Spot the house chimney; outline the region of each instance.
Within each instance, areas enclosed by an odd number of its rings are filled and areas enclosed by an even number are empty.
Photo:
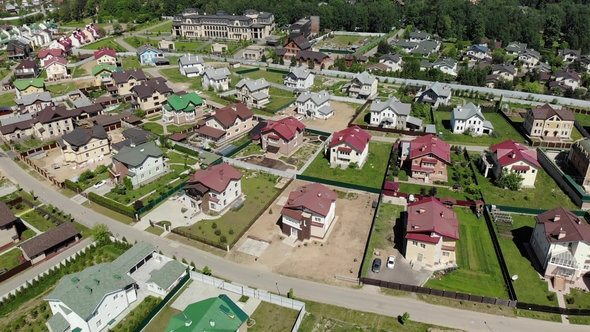
[[[236,111],[237,109],[235,105],[232,105],[231,109],[232,107],[232,110]]]
[[[576,223],[580,225],[582,224],[580,223],[582,223],[580,218],[576,218]]]
[[[420,207],[419,212],[420,214],[425,213],[425,208],[424,207]]]
[[[560,220],[560,215],[558,214],[556,214],[553,219],[554,223],[555,222]]]
[[[444,217],[444,212],[441,211],[440,213],[440,217]]]
[[[318,193],[317,196],[320,197],[321,197],[321,193]]]
[[[411,227],[414,229],[420,229],[420,225],[418,224],[416,224]]]
[[[560,228],[560,232],[559,230],[558,237],[556,238],[561,239],[562,239],[566,236],[566,232],[567,231],[563,230],[563,228]]]
[[[510,156],[510,158],[515,158],[516,155],[514,151],[513,151]]]

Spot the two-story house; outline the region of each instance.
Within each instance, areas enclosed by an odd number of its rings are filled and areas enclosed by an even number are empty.
[[[58,80],[68,78],[70,78],[67,67],[68,60],[62,57],[55,57],[45,62],[45,70],[47,74],[47,78],[50,80]]]
[[[111,75],[111,81],[110,85],[114,86],[116,88],[116,92],[119,96],[123,96],[131,94],[131,89],[136,85],[140,84],[148,79],[142,69],[133,69],[131,70],[126,70],[114,72]]]
[[[155,67],[158,58],[162,58],[163,56],[162,52],[156,48],[150,45],[143,45],[139,47],[138,47],[136,53],[141,64],[142,65],[154,65]]]
[[[541,58],[541,57],[540,53],[532,49],[528,49],[524,51],[523,51],[518,54],[518,59],[524,66],[529,67],[533,67],[538,64]]]
[[[572,145],[568,154],[567,160],[570,166],[574,168],[582,179],[581,184],[582,187],[587,193],[590,192],[590,140],[587,138],[583,138],[578,140]]]
[[[422,42],[428,40],[430,40],[431,36],[429,33],[421,31],[411,31],[409,35],[409,40],[412,42]]]
[[[325,69],[329,65],[330,61],[330,56],[322,52],[310,51],[306,51],[300,50],[295,57],[298,64],[298,66],[309,66],[311,61],[314,65],[314,70],[318,70],[322,69],[322,65]]]
[[[97,65],[103,65],[101,64],[112,65],[117,65],[118,60],[117,58],[117,54],[115,50],[107,48],[103,48],[94,52],[94,56]]]
[[[135,187],[145,182],[156,178],[165,173],[166,167],[163,160],[163,151],[158,147],[154,141],[150,141],[143,144],[127,146],[122,147],[112,158],[113,164],[110,170],[110,177],[117,183],[123,183],[125,178],[129,178]]]
[[[307,67],[303,66],[301,67],[297,67],[291,68],[289,73],[284,77],[284,84],[285,86],[299,90],[306,90],[310,89],[313,85],[315,76]]]
[[[103,63],[99,65],[94,66],[90,69],[94,78],[94,86],[101,87],[99,86],[105,86],[111,84],[112,78],[112,73],[117,71],[120,69],[116,65]]]
[[[580,58],[580,64],[582,71],[588,73],[586,74],[590,74],[590,55],[582,55]]]
[[[186,208],[193,209],[206,213],[213,212],[219,213],[232,205],[242,195],[241,184],[241,179],[243,174],[228,164],[222,163],[203,170],[198,170],[192,174],[183,189],[185,193],[183,197]]]
[[[325,148],[324,154],[329,161],[331,167],[339,167],[344,169],[349,167],[362,168],[368,157],[369,151],[369,141],[372,136],[368,133],[355,125],[334,133],[331,141]]]
[[[4,249],[9,246],[19,241],[19,236],[16,228],[16,224],[18,219],[10,209],[5,202],[0,202],[0,249]]]
[[[554,108],[548,104],[532,109],[528,109],[523,125],[525,130],[529,136],[542,138],[546,137],[551,138],[570,139],[574,124],[575,118],[572,111],[565,107],[558,109]]]
[[[223,67],[219,68],[206,68],[202,76],[202,85],[204,89],[209,89],[210,85],[214,91],[225,91],[229,90],[229,85],[230,81],[229,76],[231,73],[227,67]]]
[[[577,50],[567,49],[562,49],[558,50],[558,56],[565,62],[572,62],[580,58],[581,56],[581,51]]]
[[[437,69],[448,75],[456,76],[458,75],[457,66],[457,61],[451,58],[442,58],[432,62],[423,59],[420,63],[420,67],[421,71],[427,70],[432,68]]]
[[[303,134],[306,126],[298,120],[294,116],[290,116],[276,121],[272,120],[267,122],[266,126],[260,131],[260,137],[262,149],[270,153],[277,154],[281,154],[286,156],[292,154],[303,142]]]
[[[41,93],[45,91],[45,84],[43,78],[32,78],[34,79],[16,80],[12,83],[15,87],[15,94],[17,99],[27,95],[32,94]]]
[[[294,103],[297,107],[297,113],[310,117],[322,119],[327,119],[331,117],[334,113],[334,109],[330,105],[330,101],[331,95],[327,91],[313,92],[306,91],[300,94]]]
[[[452,90],[450,86],[443,84],[439,82],[435,82],[429,87],[425,91],[421,90],[416,94],[415,101],[418,102],[428,103],[434,105],[431,107],[436,108],[440,105],[449,105],[451,100],[452,94]]]
[[[487,86],[493,88],[500,80],[504,80],[512,82],[517,75],[517,69],[514,65],[506,63],[496,64],[492,66],[491,73],[486,78],[486,82]]]
[[[417,264],[422,265],[433,266],[445,264],[456,264],[456,242],[460,239],[459,228],[459,221],[455,212],[446,206],[434,197],[429,197],[416,202],[412,203],[407,206],[407,223],[404,233],[405,240],[403,250],[405,259],[411,261],[412,265]]]
[[[543,277],[551,279],[555,284],[557,279],[561,279],[567,283],[572,284],[583,280],[590,272],[590,227],[583,218],[578,216],[561,206],[540,214],[535,217],[535,227],[532,233],[530,241],[530,245],[542,266],[543,272]]]
[[[345,90],[349,97],[353,98],[362,99],[369,99],[377,94],[378,81],[376,77],[370,74],[366,70],[364,72],[355,76],[351,81],[351,82],[343,86],[344,91]]]
[[[20,63],[15,69],[15,75],[16,79],[21,79],[34,78],[38,76],[40,71],[40,69],[38,63],[34,61],[25,60]]]
[[[45,61],[52,59],[50,58],[59,57],[63,57],[63,50],[58,48],[54,49],[43,49],[38,52],[38,56],[40,63],[41,67],[45,67]]]
[[[162,105],[166,100],[168,96],[172,93],[172,89],[166,85],[166,80],[160,77],[157,77],[140,83],[132,87],[131,91],[134,95],[134,106],[144,110],[148,114],[158,111],[162,109]]]
[[[395,72],[403,70],[402,69],[403,63],[403,59],[401,55],[400,55],[396,53],[394,54],[388,54],[382,55],[379,59],[379,63],[386,65],[389,69],[389,71]]]
[[[281,211],[281,226],[283,234],[296,238],[300,241],[310,240],[312,238],[325,239],[335,217],[337,194],[322,184],[318,183],[314,183],[301,186],[292,191]]]
[[[377,99],[370,105],[370,125],[375,126],[379,126],[385,128],[394,128],[406,130],[419,130],[422,126],[422,120],[414,117],[410,116],[412,105],[400,102],[396,97],[392,97],[384,102],[378,99]]]
[[[508,44],[505,48],[506,54],[509,55],[513,56],[517,56],[522,52],[526,50],[528,45],[526,43],[522,43],[515,41],[513,41]]]
[[[23,59],[27,58],[32,51],[32,47],[28,44],[16,39],[13,39],[8,41],[6,48],[8,54],[8,58],[12,60],[19,59]]]
[[[448,166],[451,162],[450,151],[450,145],[433,134],[429,134],[410,141],[409,148],[409,152],[407,156],[402,157],[402,166],[407,169],[412,178],[422,180],[426,183],[433,181],[438,181],[447,182]]]
[[[254,80],[246,78],[239,81],[236,85],[236,96],[238,100],[249,107],[260,108],[269,103],[270,103],[270,98],[269,94],[270,84],[263,78]]]
[[[466,105],[461,106],[457,106],[453,109],[450,122],[453,134],[462,134],[467,131],[472,135],[477,136],[475,135],[490,134],[493,130],[493,126],[490,121],[487,121],[481,111],[481,105],[476,105],[471,102]]]
[[[299,51],[311,51],[311,45],[309,41],[302,35],[298,35],[291,39],[287,41],[287,42],[282,49],[278,49],[278,55],[283,57],[284,62],[288,63],[292,57],[297,55]]]
[[[237,103],[218,109],[212,114],[202,120],[202,124],[197,131],[200,137],[206,140],[217,142],[219,142],[241,136],[253,128],[253,113],[245,104]]]
[[[18,109],[21,114],[30,113],[36,113],[48,106],[53,106],[53,103],[51,95],[47,90],[45,92],[26,95],[21,98],[15,100]]]
[[[559,84],[563,84],[573,90],[577,89],[579,87],[581,83],[581,79],[580,74],[573,70],[560,70],[555,73],[555,82]],[[550,86],[551,88],[551,83]]]
[[[471,59],[472,60],[483,60],[483,59],[491,57],[491,52],[487,46],[482,46],[478,44],[474,44],[470,46],[469,46],[466,53],[467,58]]]
[[[109,155],[111,151],[109,139],[105,129],[100,125],[96,125],[91,128],[83,128],[79,127],[67,134],[63,135],[60,143],[62,154],[66,163],[72,163],[77,165],[84,164],[87,162],[106,155]]]
[[[480,166],[483,168],[484,176],[487,177],[490,169],[495,179],[500,177],[503,173],[516,173],[521,175],[523,179],[520,187],[527,188],[534,188],[536,177],[541,166],[537,160],[537,153],[535,149],[530,149],[522,144],[511,139],[491,146],[490,149],[491,155],[486,156],[484,151],[482,154],[482,163]]]
[[[187,93],[178,92],[169,96],[163,106],[163,111],[162,120],[167,123],[173,123],[177,125],[181,125],[195,121],[203,116],[203,110],[206,104],[204,100],[195,92]]]
[[[185,76],[190,77],[194,77],[199,76],[203,74],[205,69],[204,66],[204,60],[202,56],[193,54],[188,54],[178,59],[178,64],[180,73]]]

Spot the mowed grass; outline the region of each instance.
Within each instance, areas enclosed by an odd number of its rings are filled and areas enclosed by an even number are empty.
[[[194,77],[190,78],[183,75],[179,72],[178,68],[171,68],[167,69],[162,69],[158,71],[159,74],[174,83],[190,83],[190,90],[198,90],[202,89],[201,81],[201,77]]]
[[[285,74],[284,74],[272,72],[267,71],[263,69],[260,69],[260,70],[244,74],[241,76],[248,77],[255,80],[257,79],[264,78],[266,81],[275,83],[283,85],[282,84],[284,83],[283,79],[283,75],[287,75]]]
[[[113,49],[118,52],[127,52],[127,49],[115,41],[116,37],[112,37],[110,38],[106,38],[90,44],[82,46],[81,48],[83,49],[98,50],[98,49],[107,48]]]
[[[3,94],[0,94],[0,106],[14,106],[16,105],[15,100],[15,94],[11,91],[8,92]]]
[[[154,122],[149,122],[142,124],[140,127],[145,130],[157,135],[163,135],[164,133],[164,131],[162,125],[159,124]]]
[[[248,331],[253,332],[270,332],[274,331],[278,332],[285,331],[291,331],[297,318],[299,311],[262,301],[258,306],[250,318],[257,323],[253,326],[248,328]]]
[[[359,42],[365,37],[360,36],[337,35],[336,36],[335,34],[333,38],[331,38],[322,40],[318,47],[323,48],[329,46],[329,44],[333,44],[341,46],[349,46],[356,45],[360,47],[361,46]]]
[[[457,262],[459,269],[441,277],[440,279],[430,279],[425,285],[425,287],[476,295],[480,295],[489,297],[507,299],[508,297],[498,261],[496,257],[490,235],[486,226],[486,222],[483,218],[479,219],[472,213],[470,209],[455,208],[459,222],[459,226],[460,238],[457,242],[456,247]]]
[[[22,251],[18,248],[14,248],[6,252],[5,252],[1,255],[0,256],[0,270],[5,269],[9,270],[21,264],[19,257],[22,256]]]
[[[568,308],[581,309],[590,309],[590,292],[585,292],[579,289],[575,288],[570,288],[570,294],[565,296],[566,301],[566,305]],[[574,301],[570,304],[567,300]]]
[[[392,146],[392,144],[386,143],[379,143],[371,141],[369,144],[369,156],[362,169],[350,169],[330,168],[329,162],[322,152],[316,157],[305,171],[303,175],[341,182],[380,189],[382,185],[386,170]]]
[[[149,29],[148,31],[153,33],[162,32],[167,33],[171,33],[173,24],[173,22],[171,21],[162,25]]]
[[[508,139],[512,139],[521,143],[525,143],[524,139],[517,130],[514,129],[511,124],[506,121],[499,113],[483,113],[485,119],[491,122],[498,137],[493,137],[489,135],[482,135],[475,137],[464,134],[453,134],[450,121],[453,112],[436,112],[435,110],[434,114],[437,131],[443,133],[442,139],[451,144],[456,143],[487,146],[502,142]]]
[[[405,210],[404,206],[385,203],[381,203],[379,209],[373,230],[372,229],[371,241],[368,246],[365,256],[362,275],[366,276],[370,268],[374,250],[377,249],[381,249],[386,250],[395,246],[395,243],[389,239],[396,239],[394,232],[396,225],[401,213]]]
[[[264,106],[265,108],[273,111],[291,102],[292,102],[296,99],[293,93],[288,91],[276,88],[271,86],[269,90],[270,99],[270,103]]]

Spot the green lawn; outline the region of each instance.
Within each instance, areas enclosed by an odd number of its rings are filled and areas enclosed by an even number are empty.
[[[70,83],[58,84],[50,85],[46,86],[46,90],[50,92],[51,92],[52,96],[60,96],[77,89],[76,84],[75,86],[74,82],[68,82]]]
[[[41,214],[34,210],[32,210],[21,216],[22,219],[35,228],[43,232],[47,231],[55,227],[56,225],[50,220],[46,220]]]
[[[457,242],[456,247],[457,262],[459,269],[441,277],[440,279],[430,279],[425,285],[425,287],[459,292],[467,294],[472,294],[507,299],[508,297],[498,261],[493,249],[493,245],[484,219],[478,219],[469,209],[455,208],[459,222],[460,234],[460,238]]]
[[[252,155],[260,155],[264,154],[264,150],[262,150],[261,146],[258,144],[252,143],[254,144],[251,144],[242,150],[239,155],[242,157],[244,157]]]
[[[586,115],[578,113],[574,113],[574,115],[576,119],[582,126],[586,127],[590,127],[590,115]]]
[[[166,187],[168,183],[177,179],[179,174],[175,172],[170,172],[147,184],[141,186],[132,190],[127,191],[125,195],[121,195],[117,193],[112,191],[105,194],[104,196],[118,202],[122,204],[131,204],[135,201],[148,194],[155,190]]]
[[[566,304],[568,308],[586,309],[590,309],[590,292],[585,292],[579,289],[570,288],[570,295],[565,295]],[[574,302],[569,304],[568,300]]]
[[[320,48],[325,48],[332,45],[328,45],[330,44],[334,44],[340,46],[356,45],[360,47],[361,46],[359,42],[363,39],[364,39],[364,37],[358,36],[338,35],[334,35],[334,37],[333,38],[325,39],[320,42],[318,46]]]
[[[187,124],[179,126],[171,124],[169,125],[167,125],[167,129],[170,134],[178,133],[190,128],[194,127],[196,125],[193,123],[191,124]]]
[[[154,122],[158,121],[162,119],[162,115],[158,115],[156,116],[151,117],[145,119],[152,122]]]
[[[139,61],[137,56],[123,56],[122,58],[121,56],[122,62],[122,66],[125,70],[143,68],[149,68],[154,66],[142,66]],[[148,73],[146,73],[147,76],[151,75]]]
[[[274,332],[291,331],[299,313],[297,310],[287,308],[277,305],[262,301],[258,306],[250,318],[256,322],[254,326],[248,328],[248,331],[253,332]]]
[[[15,100],[15,96],[13,92],[11,91],[9,91],[3,94],[0,94],[0,106],[14,106],[16,105]]]
[[[271,72],[269,72],[263,69],[260,69],[260,70],[244,74],[242,75],[245,76],[249,77],[252,79],[257,79],[264,78],[266,81],[275,83],[283,85],[284,81],[283,80],[283,74]]]
[[[151,226],[146,229],[145,230],[145,231],[155,235],[158,236],[160,236],[164,231],[164,229],[159,227],[153,227]]]
[[[148,31],[153,33],[162,32],[171,33],[172,29],[173,22],[170,21],[165,24],[149,29]]]
[[[547,282],[541,280],[540,276],[534,268],[523,243],[529,243],[535,224],[534,217],[532,216],[512,214],[513,222],[513,228],[510,234],[514,237],[511,239],[501,235],[498,236],[501,249],[510,275],[518,275],[518,279],[513,283],[518,300],[527,303],[531,303],[545,305],[557,306],[557,300],[550,301],[548,298],[549,293],[548,289]]]
[[[148,122],[141,125],[141,128],[154,134],[159,135],[163,135],[164,133],[162,125],[152,122]]]
[[[292,92],[276,88],[271,86],[269,90],[270,99],[270,103],[265,105],[265,108],[273,111],[289,103],[294,101],[296,99]]]
[[[80,186],[82,190],[85,190],[89,188],[99,181],[101,180],[105,180],[109,179],[109,174],[108,170],[103,173],[96,175],[92,178],[84,181],[79,181],[77,182]]]
[[[193,165],[198,162],[197,161],[196,159],[188,155],[183,154],[170,150],[166,153],[166,154],[169,159],[170,160],[166,163],[171,163],[184,164],[186,160],[187,165]]]
[[[437,132],[442,132],[443,136],[442,139],[451,144],[456,143],[462,144],[481,145],[487,146],[502,142],[508,139],[513,139],[518,142],[525,143],[524,139],[519,132],[514,129],[511,124],[506,121],[499,113],[483,113],[484,117],[491,122],[494,127],[495,134],[491,135],[482,135],[475,137],[464,134],[453,134],[450,122],[452,112],[435,112],[434,115],[437,128]]]
[[[377,218],[374,227],[372,231],[371,240],[365,253],[364,266],[362,273],[365,277],[370,268],[373,255],[374,249],[379,249],[387,251],[395,246],[394,242],[395,238],[394,234],[396,229],[395,228],[397,221],[401,213],[405,210],[404,206],[385,203],[381,203],[379,209]]]
[[[174,83],[191,83],[190,90],[202,90],[201,79],[202,78],[198,77],[189,78],[183,75],[179,72],[178,68],[169,68],[167,69],[162,69],[158,71],[162,76],[166,78],[170,81]]]
[[[322,153],[317,156],[305,171],[303,175],[309,176],[358,185],[380,189],[385,175],[386,169],[392,146],[391,144],[385,143],[369,142],[369,154],[368,159],[361,170],[355,169],[350,169],[330,168],[329,162]]]
[[[71,77],[76,78],[85,76],[89,76],[90,74],[84,68],[80,67],[75,67],[73,71],[73,76]]]
[[[109,37],[111,38],[107,38],[103,39],[91,44],[85,45],[80,48],[85,49],[96,50],[104,48],[108,48],[113,49],[118,52],[127,52],[127,49],[119,44],[115,41],[116,37]]]
[[[124,320],[119,322],[113,329],[115,331],[133,331],[137,329],[142,320],[148,317],[148,316],[156,307],[162,300],[161,298],[148,295],[145,299],[126,316]]]
[[[9,270],[21,264],[21,261],[17,258],[21,256],[22,256],[22,251],[18,248],[14,248],[0,255],[0,270],[5,269]]]

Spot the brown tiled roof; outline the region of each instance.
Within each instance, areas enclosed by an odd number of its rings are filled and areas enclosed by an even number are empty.
[[[300,61],[307,61],[311,59],[312,59],[316,62],[321,63],[325,58],[329,58],[330,57],[326,54],[321,52],[307,51],[299,51],[296,56],[296,59]]]
[[[534,119],[539,120],[544,120],[548,119],[554,115],[558,115],[562,120],[572,121],[576,120],[572,111],[566,108],[562,108],[558,110],[554,108],[547,104],[544,105],[532,110],[533,115]]]
[[[162,94],[168,93],[173,91],[166,85],[165,81],[159,80],[148,80],[139,85],[134,86],[131,90],[140,98],[144,98],[151,97],[156,91]]]
[[[583,218],[577,216],[568,210],[561,206],[560,206],[540,214],[535,217],[536,222],[544,225],[546,235],[549,242],[573,242],[584,241],[590,243],[590,225],[586,224]],[[564,233],[562,238],[559,240],[559,234],[560,232]],[[556,221],[556,216],[560,217]]]
[[[201,126],[198,130],[197,128],[197,133],[207,136],[217,139],[225,135],[225,131],[211,127],[207,126]]]
[[[282,214],[286,210],[297,210],[310,211],[318,215],[326,217],[330,210],[332,204],[338,198],[337,194],[325,186],[319,183],[310,184],[301,186],[290,193],[287,201],[284,206]]]
[[[236,103],[217,110],[213,116],[217,120],[226,127],[228,127],[234,124],[237,117],[243,120],[253,116],[253,112],[247,107],[243,104],[239,103]]]
[[[64,242],[69,240],[79,234],[78,230],[75,228],[73,223],[67,222],[61,224],[54,228],[46,232],[32,238],[21,245],[21,249],[25,252],[28,257],[33,257]]]
[[[113,72],[111,76],[114,80],[116,84],[123,83],[127,82],[132,77],[136,79],[137,80],[145,80],[148,78],[145,74],[142,69],[132,69],[134,70],[129,70],[118,72]]]
[[[7,205],[5,202],[0,202],[0,227],[6,226],[7,225],[17,220],[17,218]]]

